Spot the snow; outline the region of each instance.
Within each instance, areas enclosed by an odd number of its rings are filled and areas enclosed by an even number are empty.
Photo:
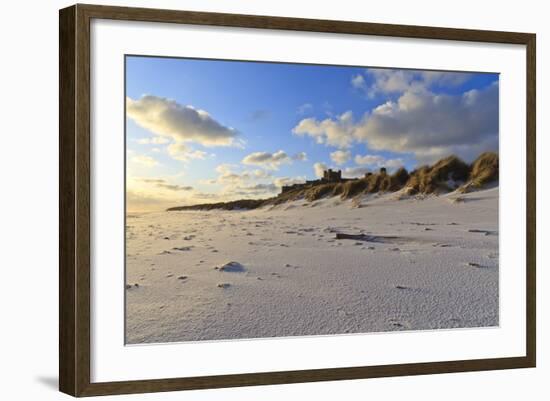
[[[144,343],[339,334],[407,330],[422,330],[498,326],[498,187],[467,194],[401,198],[392,194],[365,197],[361,202],[329,198],[311,203],[301,201],[248,211],[190,211],[131,214],[127,219],[126,343]],[[336,239],[336,233],[364,235],[364,239]]]

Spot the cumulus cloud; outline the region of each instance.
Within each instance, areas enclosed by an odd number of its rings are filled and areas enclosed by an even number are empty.
[[[169,138],[179,142],[191,141],[207,146],[229,146],[234,145],[237,132],[233,129],[225,126],[214,119],[205,111],[189,106],[183,106],[171,99],[149,95],[146,95],[137,100],[126,97],[127,116],[133,120],[139,125],[157,135]]]
[[[350,147],[354,140],[353,135],[354,128],[352,111],[348,111],[339,116],[334,119],[330,118],[320,121],[314,118],[307,118],[300,121],[292,130],[293,134],[300,136],[307,136],[311,137],[319,144],[324,144],[341,148]]]
[[[407,90],[395,101],[388,101],[376,107],[369,113],[365,113],[360,120],[354,121],[352,114],[348,112],[337,118],[318,121],[311,119],[302,120],[294,129],[294,134],[311,136],[319,143],[341,147],[348,147],[354,143],[365,143],[374,151],[391,151],[401,153],[413,153],[419,162],[428,163],[450,154],[455,154],[469,161],[483,151],[498,150],[499,88],[498,81],[484,88],[471,90],[459,95],[437,94],[423,90]]]
[[[360,155],[356,155],[354,161],[355,159],[356,164],[365,165],[377,165],[383,162],[384,160],[385,159],[381,156],[377,155],[366,155],[362,156]]]
[[[472,74],[464,72],[456,72],[434,71],[422,71],[421,74],[422,78],[427,85],[431,86],[435,85],[449,87],[459,86],[469,80],[472,76]]]
[[[213,184],[216,183],[225,185],[232,184],[237,184],[245,180],[250,179],[250,174],[247,172],[242,173],[238,173],[233,171],[233,166],[229,164],[221,164],[215,168],[216,172],[219,174],[217,178],[208,182]]]
[[[364,177],[366,173],[370,171],[369,168],[355,166],[357,167],[351,167],[345,168],[342,172],[342,177],[345,178],[355,178]]]
[[[356,127],[354,134],[359,142],[368,142],[369,148],[376,150],[388,150],[396,152],[412,152],[421,162],[430,162],[444,155],[455,153],[469,160],[483,150],[496,150],[498,145],[498,82],[484,89],[468,91],[461,95],[439,95],[428,92],[419,92],[407,91],[395,102],[388,102],[374,109],[369,117],[364,119]]]
[[[305,183],[306,179],[305,177],[296,177],[292,178],[288,177],[279,177],[274,180],[274,184],[278,187],[286,186]]]
[[[292,159],[298,161],[307,161],[307,154],[304,152],[300,152],[292,156]]]
[[[218,173],[218,177],[214,179],[203,181],[203,183],[210,184],[220,184],[224,186],[235,186],[244,185],[245,182],[266,180],[272,177],[271,173],[267,171],[258,169],[254,170],[250,170],[238,171],[239,166],[228,164],[221,164],[214,169]]]
[[[404,162],[403,159],[399,158],[394,158],[396,159],[386,159],[380,167],[385,167],[390,170],[396,169],[404,166]]]
[[[245,193],[249,194],[253,194],[268,193],[276,192],[279,190],[277,186],[273,184],[272,183],[268,184],[259,183],[254,185],[242,187],[237,187],[235,190],[236,193],[245,194]]]
[[[255,178],[258,179],[268,178],[272,176],[272,174],[266,170],[256,169],[249,173]]]
[[[281,164],[287,164],[291,163],[292,159],[288,156],[286,152],[280,150],[274,153],[266,152],[255,152],[248,155],[243,158],[242,163],[246,165],[256,165],[271,169],[278,169]]]
[[[142,144],[151,144],[160,145],[169,143],[170,140],[168,138],[160,136],[156,136],[158,137],[146,138],[142,138],[137,140],[137,143]]]
[[[327,165],[323,163],[318,162],[313,165],[315,176],[318,178],[322,178],[324,172],[328,167]]]
[[[152,184],[157,187],[159,188],[168,190],[173,191],[192,191],[194,188],[191,186],[183,186],[175,184],[170,184],[167,180],[163,179],[154,179],[142,178],[140,181],[150,184]]]
[[[388,169],[394,169],[403,166],[404,162],[402,158],[387,159],[379,155],[366,155],[362,156],[357,154],[354,159],[357,165],[365,165],[373,167],[385,167]]]
[[[157,160],[150,156],[144,155],[136,155],[131,158],[132,163],[133,162],[142,165],[146,167],[153,167],[159,164]]]
[[[351,82],[353,87],[365,90],[369,97],[373,97],[379,94],[385,94],[402,93],[409,90],[427,90],[432,87],[452,87],[460,85],[470,79],[472,75],[468,73],[456,72],[409,70],[370,68],[365,71],[365,76],[360,75],[353,76]]]
[[[203,159],[207,156],[207,152],[196,150],[191,149],[183,143],[174,143],[167,146],[168,153],[172,158],[178,160],[186,162],[190,161],[192,159]]]
[[[366,86],[366,82],[364,77],[360,74],[359,74],[352,76],[351,82],[352,86],[356,88],[363,88]]]
[[[330,153],[330,157],[333,162],[339,165],[341,165],[347,163],[351,158],[351,153],[352,152],[348,151],[337,150],[337,151]]]

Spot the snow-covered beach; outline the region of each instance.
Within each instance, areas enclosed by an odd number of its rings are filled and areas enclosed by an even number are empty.
[[[302,200],[246,211],[181,211],[128,214],[126,225],[127,248],[126,267],[126,343],[143,343],[362,333],[401,330],[419,330],[498,326],[498,186],[465,194],[430,195],[400,199],[397,193],[367,195],[360,202],[332,197],[310,202]],[[355,239],[336,239],[338,233],[356,235]]]

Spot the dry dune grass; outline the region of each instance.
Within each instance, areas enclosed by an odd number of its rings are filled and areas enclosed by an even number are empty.
[[[498,180],[499,176],[499,158],[496,153],[486,152],[482,154],[472,163],[471,172],[467,183],[460,187],[458,191],[461,193],[465,193],[482,187],[491,182]]]
[[[411,172],[409,180],[406,185],[410,194],[423,193],[438,193],[456,189],[451,187],[446,183],[450,180],[461,182],[468,180],[470,170],[470,166],[455,156],[450,156],[440,160],[432,166],[424,166]]]
[[[342,185],[342,189],[341,196],[342,199],[349,199],[354,197],[364,192],[368,185],[367,179],[362,179],[354,180],[346,182]]]
[[[333,193],[335,186],[339,184],[333,183],[327,183],[325,184],[320,184],[304,190],[305,192],[305,199],[311,202],[320,199],[324,197],[330,193]]]
[[[470,165],[455,156],[450,156],[440,160],[431,166],[422,166],[409,173],[403,166],[390,175],[383,171],[370,174],[364,177],[340,182],[325,183],[315,183],[289,190],[271,198],[265,199],[248,199],[217,203],[177,207],[167,210],[200,210],[223,209],[229,210],[244,209],[252,209],[269,205],[277,205],[295,200],[304,199],[310,202],[326,197],[340,196],[342,200],[353,199],[365,194],[373,193],[403,191],[399,198],[409,195],[420,195],[449,192],[456,189],[457,183],[464,183],[458,190],[459,194],[480,188],[489,183],[498,180],[499,170],[499,159],[498,154],[490,152],[484,152]]]
[[[493,181],[498,180],[499,174],[499,158],[497,154],[489,152],[486,152],[481,155],[474,161],[470,178],[472,182],[476,187],[480,187],[488,183]]]

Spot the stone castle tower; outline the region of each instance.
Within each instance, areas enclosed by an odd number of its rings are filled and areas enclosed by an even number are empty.
[[[328,169],[323,172],[323,181],[330,182],[338,182],[342,180],[341,174],[341,170],[335,171],[331,170],[333,169]]]

